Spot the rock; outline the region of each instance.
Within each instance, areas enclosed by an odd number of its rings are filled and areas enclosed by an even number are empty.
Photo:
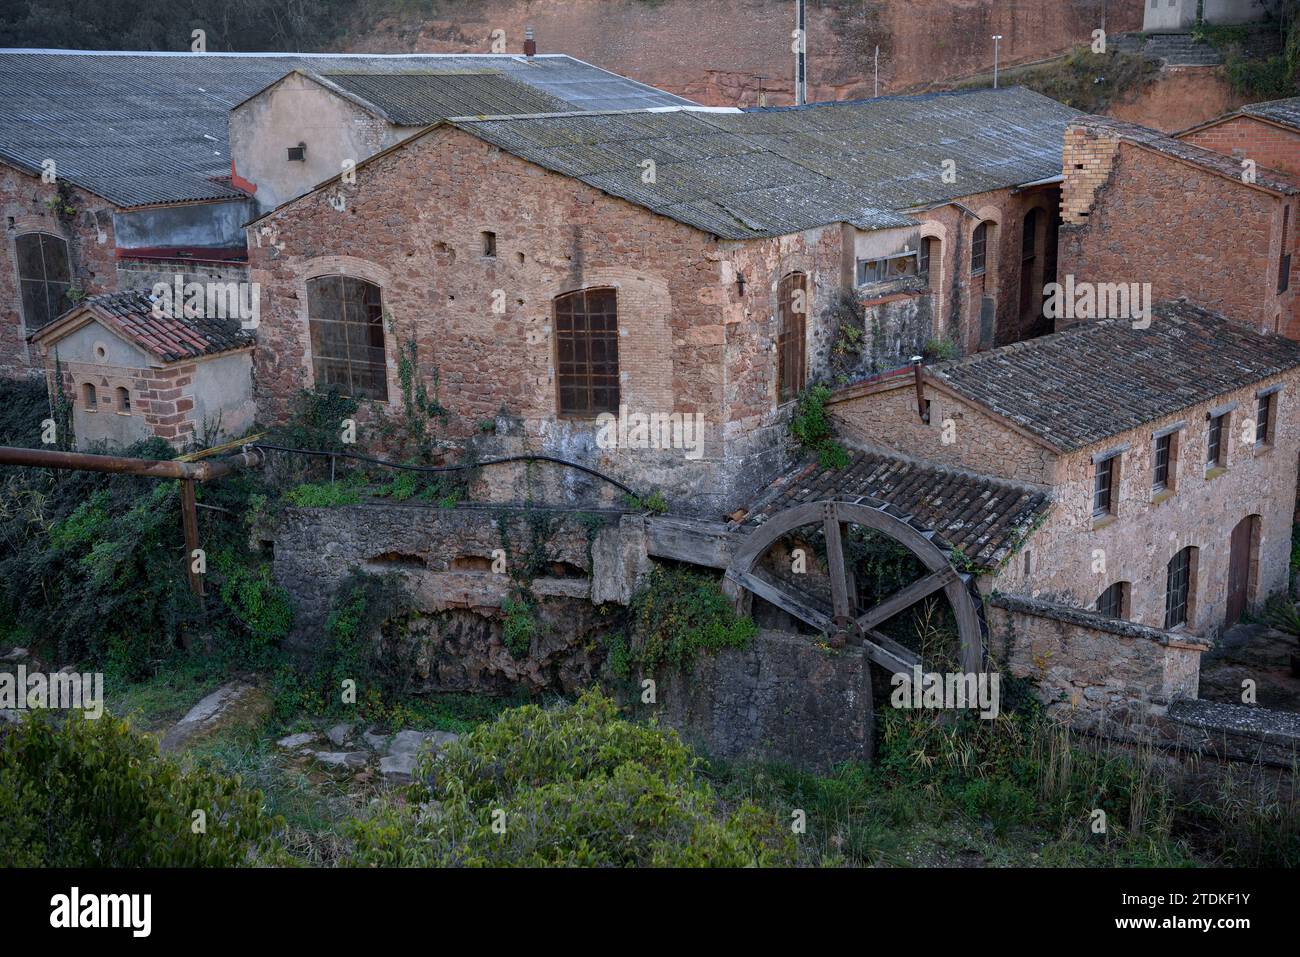
[[[394,782],[409,782],[414,771],[417,759],[417,753],[413,751],[395,753],[382,757],[380,763],[380,773],[384,778]]]
[[[333,767],[356,769],[364,767],[369,760],[369,755],[365,752],[311,752],[314,759],[320,763]]]
[[[270,712],[272,705],[269,696],[255,685],[237,681],[221,687],[198,702],[185,717],[163,735],[160,747],[163,752],[175,751],[200,738],[231,726],[257,723]]]
[[[401,731],[394,735],[389,745],[389,754],[410,753],[414,754],[421,750],[426,743],[431,744],[434,749],[438,750],[457,740],[460,736],[454,733],[440,731],[424,732],[409,729]]]
[[[352,735],[354,727],[352,723],[341,723],[330,728],[326,733],[331,743],[338,747],[342,747]]]
[[[363,738],[366,743],[371,749],[381,753],[387,750],[388,746],[388,736],[375,733],[373,729],[369,729],[363,733]]]
[[[20,714],[17,710],[11,709],[0,709],[0,724],[18,724],[21,719]]]
[[[15,647],[2,657],[0,657],[0,661],[18,661],[27,657],[29,651],[25,648],[19,647]]]
[[[282,748],[291,750],[300,749],[316,740],[318,736],[315,732],[302,732],[302,733],[291,735],[278,740],[277,745]]]

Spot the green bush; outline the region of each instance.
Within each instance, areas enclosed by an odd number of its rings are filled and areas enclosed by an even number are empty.
[[[666,665],[690,670],[700,653],[715,653],[725,648],[745,648],[758,630],[750,619],[736,615],[731,603],[712,576],[682,568],[657,565],[638,589],[631,602],[629,635],[624,644],[611,648],[612,668],[626,668],[629,675],[632,666],[649,675]]]
[[[505,615],[503,626],[503,642],[514,658],[521,659],[527,657],[537,626],[533,616],[533,607],[523,595],[517,598],[508,596],[502,600],[502,609]]]
[[[372,817],[353,826],[355,866],[749,866],[788,863],[793,855],[793,836],[775,817],[746,802],[728,813],[695,772],[695,758],[674,733],[622,720],[613,701],[592,690],[573,705],[547,710],[530,704],[507,712],[443,750],[436,759],[423,755],[407,802],[383,804]]]
[[[91,721],[75,715],[59,722],[52,714],[36,714],[0,735],[0,865],[40,867],[178,867],[246,865],[273,850],[271,836],[278,823],[261,812],[262,794],[242,789],[239,780],[204,771],[187,771],[159,755],[155,740],[132,732],[126,722],[106,716]],[[195,811],[205,814],[201,834]]]
[[[274,652],[288,635],[293,622],[293,605],[288,591],[274,582],[270,566],[266,564],[256,565],[237,561],[230,550],[218,554],[215,565],[222,578],[219,594],[235,625],[225,644],[234,658],[249,666],[260,667],[270,663]]]
[[[299,485],[287,491],[284,496],[285,500],[295,506],[309,508],[331,507],[356,504],[360,502],[361,495],[357,487],[351,483],[326,482],[322,483],[307,483]]]
[[[810,386],[799,398],[789,427],[791,434],[805,449],[816,454],[823,468],[842,469],[848,465],[849,456],[846,450],[833,439],[829,415],[824,408],[831,395],[830,389],[823,384]]]

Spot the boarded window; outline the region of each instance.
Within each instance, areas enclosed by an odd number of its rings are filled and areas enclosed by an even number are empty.
[[[972,275],[985,273],[986,267],[988,223],[981,223],[975,228],[972,238],[971,267]]]
[[[68,247],[64,240],[56,236],[38,233],[17,236],[16,249],[24,317],[28,331],[38,329],[70,308],[72,304],[67,295],[71,285]]]
[[[779,330],[778,337],[778,395],[780,403],[791,400],[804,389],[806,374],[805,342],[806,334],[807,293],[806,274],[796,271],[783,278],[778,287]]]
[[[1167,568],[1166,609],[1164,627],[1171,628],[1187,622],[1189,605],[1191,596],[1191,577],[1193,548],[1189,546],[1179,551],[1169,562]]]
[[[381,292],[378,286],[353,277],[327,276],[311,280],[307,284],[310,333],[314,379],[317,388],[326,389],[333,387],[351,397],[386,401],[388,397]]]
[[[555,317],[559,413],[563,416],[593,416],[603,412],[617,412],[619,404],[619,358],[616,290],[611,289],[588,289],[562,295],[555,299]]]

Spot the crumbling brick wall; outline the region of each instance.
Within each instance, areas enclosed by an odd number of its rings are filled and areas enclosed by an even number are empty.
[[[1152,302],[1182,297],[1263,331],[1288,331],[1297,304],[1293,292],[1280,299],[1277,293],[1284,202],[1277,196],[1168,156],[1073,126],[1066,131],[1059,277],[1073,276],[1078,283],[1151,283]],[[1288,243],[1294,243],[1294,225]],[[1070,320],[1058,320],[1058,329]]]

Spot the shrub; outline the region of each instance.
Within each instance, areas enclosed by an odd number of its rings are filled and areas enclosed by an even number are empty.
[[[239,563],[227,549],[216,556],[216,569],[222,576],[219,594],[235,626],[227,644],[234,657],[247,665],[258,667],[269,663],[272,651],[288,636],[293,621],[293,607],[289,593],[274,582],[270,566]]]
[[[816,454],[823,468],[841,469],[848,465],[849,459],[847,451],[833,439],[829,417],[825,410],[825,404],[832,394],[827,386],[819,384],[810,387],[799,397],[794,415],[790,424],[791,435],[807,450]]]
[[[328,483],[307,483],[296,486],[285,493],[284,498],[292,505],[309,508],[330,507],[356,504],[360,502],[360,492],[354,485],[329,481]]]
[[[521,659],[527,657],[537,626],[533,616],[533,608],[525,596],[521,595],[517,598],[508,595],[502,602],[502,609],[505,615],[503,626],[503,642],[514,658]]]
[[[674,733],[622,720],[613,701],[592,690],[574,704],[549,710],[530,705],[508,711],[443,750],[437,758],[422,756],[408,802],[383,804],[372,818],[353,826],[356,849],[351,863],[360,866],[748,866],[786,863],[793,858],[793,838],[775,817],[746,802],[733,811],[725,812],[695,770],[695,758]]]
[[[625,668],[630,673],[632,664],[649,675],[668,665],[690,670],[700,653],[715,653],[723,648],[745,648],[758,630],[750,619],[736,615],[731,603],[711,576],[686,569],[657,565],[631,600],[630,636],[622,647],[611,648],[611,656],[618,652],[611,666]]]
[[[106,716],[91,721],[75,715],[61,721],[50,714],[30,715],[16,727],[0,733],[0,843],[0,865],[59,867],[179,867],[244,865],[273,850],[271,835],[278,822],[261,813],[262,794],[241,788],[239,780],[206,771],[187,771],[159,755],[155,740],[132,732],[126,722]],[[205,812],[203,833],[197,833],[196,810]]]

